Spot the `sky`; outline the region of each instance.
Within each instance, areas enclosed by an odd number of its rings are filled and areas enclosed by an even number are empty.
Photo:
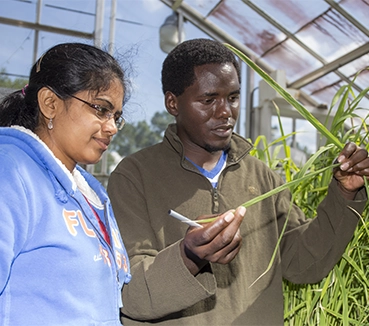
[[[160,79],[162,62],[167,55],[159,47],[159,30],[166,18],[172,13],[171,9],[159,0],[118,0],[115,28],[115,34],[114,55],[122,61],[124,66],[128,66],[132,84],[132,94],[126,108],[126,120],[131,123],[144,120],[150,121],[155,112],[164,110]],[[0,69],[5,69],[8,74],[27,77],[33,63],[34,31],[29,29],[0,24],[1,49],[0,54]],[[71,1],[43,0],[40,23],[67,29],[77,30],[90,33],[94,30],[95,0],[75,0]],[[37,0],[24,1],[14,0],[0,0],[0,16],[32,22],[36,22],[36,10]],[[40,32],[39,36],[38,57],[45,51],[54,45],[63,42],[77,41],[92,44],[91,40],[76,38],[52,33]],[[104,20],[102,47],[107,49],[109,41],[110,8],[111,0],[105,0],[104,11],[105,11]],[[186,37],[192,38],[201,37],[210,38],[191,24],[185,23]]]
[[[159,0],[117,0],[117,10],[115,28],[114,56],[121,58],[130,66],[130,78],[132,85],[132,95],[124,109],[127,122],[132,123],[145,120],[149,123],[152,117],[156,112],[165,110],[164,106],[160,80],[162,63],[167,55],[160,49],[159,29],[167,17],[172,13],[171,9]],[[96,2],[92,0],[42,0],[42,6],[40,24],[90,33],[94,30]],[[1,49],[0,54],[0,69],[4,69],[13,76],[28,76],[33,60],[35,34],[33,30],[24,28],[0,24]],[[8,18],[32,22],[36,22],[36,14],[37,0],[0,0],[0,16]],[[74,38],[69,36],[52,33],[40,32],[37,53],[37,57],[54,45],[63,42],[72,42],[76,41],[93,44],[93,40]],[[111,0],[104,0],[104,18],[102,47],[107,49],[109,41],[110,10]],[[189,39],[202,37],[209,38],[208,36],[190,23],[184,22],[185,39]],[[306,144],[314,152],[315,136],[312,132],[302,134]],[[241,120],[239,133],[244,135],[244,118],[241,111],[239,120]],[[290,124],[286,122],[285,133],[291,132]],[[308,128],[307,124],[302,124],[299,130]],[[245,105],[245,96],[241,105]]]

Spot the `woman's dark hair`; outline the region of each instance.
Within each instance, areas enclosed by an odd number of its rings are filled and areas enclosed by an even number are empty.
[[[127,81],[122,68],[117,61],[108,53],[100,49],[90,45],[79,43],[63,43],[55,46],[51,48],[41,56],[31,69],[28,86],[22,90],[14,92],[5,97],[0,104],[0,126],[4,126],[19,125],[34,131],[39,123],[39,109],[37,95],[39,90],[44,87],[48,87],[54,91],[60,98],[66,99],[79,92],[86,90],[98,92],[109,88],[112,81],[116,78],[121,81],[125,95],[124,104],[127,97]]]
[[[230,63],[234,65],[238,76],[239,81],[241,84],[241,74],[238,62],[233,52],[226,47],[220,42],[208,39],[192,39],[184,42],[180,44],[169,53],[163,63],[162,70],[162,89],[164,94],[168,91],[172,92],[175,96],[181,95],[187,87],[191,86],[195,81],[195,76],[194,69],[195,67],[207,64],[214,64]]]

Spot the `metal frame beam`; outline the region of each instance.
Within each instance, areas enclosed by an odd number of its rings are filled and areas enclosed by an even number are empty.
[[[42,24],[29,22],[25,21],[12,19],[0,16],[0,24],[4,24],[19,27],[36,30],[53,33],[66,35],[75,37],[93,39],[94,37],[94,33],[90,33],[82,32],[74,30],[60,28]]]
[[[288,87],[298,89],[310,83],[331,72],[334,71],[340,67],[345,65],[366,54],[369,52],[369,42],[360,47],[344,55],[316,70],[293,82],[287,85]],[[358,86],[355,88],[360,89]]]

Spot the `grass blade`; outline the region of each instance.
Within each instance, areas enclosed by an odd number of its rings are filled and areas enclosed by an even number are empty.
[[[236,54],[242,60],[261,76],[271,87],[275,90],[289,103],[308,121],[325,137],[329,140],[328,141],[336,145],[338,148],[343,149],[343,145],[323,124],[318,120],[300,103],[295,99],[285,90],[272,78],[268,74],[249,58],[239,50],[229,44],[225,44],[228,48]]]
[[[329,169],[332,169],[340,165],[338,163],[318,170],[305,175],[298,178],[289,182],[283,184],[263,194],[248,201],[241,205],[246,208],[259,202],[284,190],[288,188],[290,188],[304,181]],[[214,221],[218,217],[213,218],[197,220],[195,221],[198,223],[209,223]]]

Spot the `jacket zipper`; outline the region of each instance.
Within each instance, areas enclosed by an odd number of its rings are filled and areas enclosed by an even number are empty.
[[[85,216],[90,222],[92,226],[96,233],[99,240],[105,243],[109,249],[112,259],[112,263],[111,261],[112,267],[112,269],[113,275],[115,271],[115,273],[119,298],[117,297],[118,306],[122,306],[121,296],[119,296],[120,289],[120,285],[119,270],[117,265],[116,264],[115,256],[113,252],[112,246],[108,243],[100,232],[101,232],[91,221],[90,217],[86,213],[78,199],[72,195],[72,196],[76,201],[80,207]],[[105,221],[107,220],[106,211],[107,207],[106,203],[108,202],[106,200],[103,204],[104,206],[104,217]],[[111,237],[111,233],[108,231],[110,237]],[[114,241],[113,238],[112,241]],[[119,312],[119,307],[118,310]]]

